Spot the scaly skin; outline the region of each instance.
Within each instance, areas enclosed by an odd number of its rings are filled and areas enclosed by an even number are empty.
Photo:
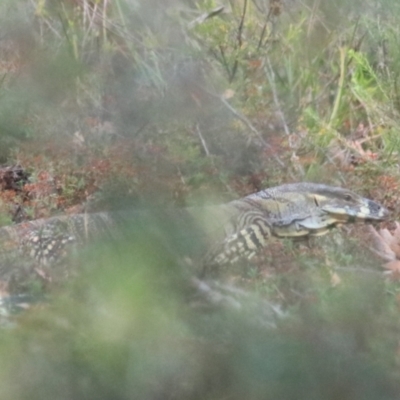
[[[216,264],[220,265],[236,261],[241,257],[251,258],[258,250],[266,245],[269,237],[292,238],[323,235],[335,226],[359,221],[368,222],[385,220],[389,215],[389,211],[374,201],[362,197],[346,189],[313,183],[295,183],[267,189],[230,203],[234,207],[242,211],[238,218],[235,232],[226,237],[224,241],[213,248],[207,256],[205,263]]]
[[[291,238],[321,235],[326,233],[335,226],[356,221],[379,221],[388,217],[388,211],[378,204],[345,189],[312,183],[296,183],[271,188],[223,205],[207,207],[199,209],[176,210],[174,217],[179,220],[193,219],[197,225],[201,225],[202,235],[206,237],[208,251],[202,252],[202,265],[220,265],[233,262],[243,257],[251,257],[261,248],[265,246],[270,236],[282,238]],[[68,253],[71,245],[79,246],[97,237],[110,239],[118,241],[123,235],[122,224],[128,222],[135,225],[139,212],[80,214],[69,216],[62,216],[28,222],[0,229],[0,279],[5,280],[17,270],[31,270],[58,263]],[[182,238],[188,242],[197,240],[188,223]],[[179,229],[184,225],[179,222],[175,226]]]

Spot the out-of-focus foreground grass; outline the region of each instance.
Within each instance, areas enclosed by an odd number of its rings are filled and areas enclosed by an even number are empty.
[[[21,315],[17,327],[0,331],[0,394],[1,398],[24,399],[219,399],[300,399],[397,399],[399,371],[398,344],[398,309],[386,292],[384,284],[368,278],[347,279],[339,286],[319,294],[312,286],[308,286],[309,297],[283,312],[270,310],[265,299],[253,294],[232,290],[223,302],[207,302],[208,295],[195,290],[175,253],[178,244],[168,237],[168,231],[155,230],[156,224],[132,233],[128,244],[96,246],[87,252],[82,272],[64,288],[54,291],[51,303]]]

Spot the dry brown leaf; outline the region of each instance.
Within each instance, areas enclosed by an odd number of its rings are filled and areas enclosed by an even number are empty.
[[[389,275],[391,280],[398,281],[400,280],[400,261],[398,260],[393,260],[383,265],[383,267],[387,270],[385,274]]]
[[[378,153],[377,153],[367,149],[366,151],[363,147],[363,143],[365,142],[365,139],[359,139],[355,140],[342,138],[340,141],[333,141],[329,147],[329,151],[332,158],[338,161],[342,167],[346,168],[359,164],[360,162],[375,161],[378,157]]]
[[[372,249],[375,253],[386,261],[396,260],[396,253],[392,250],[391,245],[393,237],[390,232],[386,229],[382,229],[378,231],[372,226],[369,226],[369,230],[370,230],[373,241],[373,247]]]
[[[384,263],[384,268],[392,272],[396,272],[400,274],[400,261],[398,260],[393,260],[389,262],[385,264]]]
[[[371,226],[369,228],[372,236],[373,242],[373,247],[372,249],[375,253],[386,261],[387,261],[383,266],[387,271],[386,273],[390,275],[391,279],[400,280],[400,223],[395,222],[395,228],[392,232],[387,229],[383,229],[377,230]]]

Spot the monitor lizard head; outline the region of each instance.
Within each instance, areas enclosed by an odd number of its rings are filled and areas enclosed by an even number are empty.
[[[315,183],[296,183],[281,186],[257,193],[251,197],[259,199],[259,205],[266,210],[271,210],[268,218],[270,222],[272,235],[280,237],[290,237],[313,236],[325,234],[330,229],[339,225],[361,221],[366,222],[380,221],[388,218],[389,214],[388,210],[376,202],[361,196],[347,189]]]
[[[363,197],[343,188],[314,183],[296,183],[270,188],[248,196],[238,201],[232,202],[238,209],[242,210],[239,228],[236,232],[225,238],[224,242],[212,251],[212,261],[217,264],[232,262],[242,257],[252,257],[258,249],[265,246],[270,236],[285,238],[300,238],[323,235],[336,226],[360,221],[369,222],[385,220],[389,215],[389,211],[378,203]]]
[[[297,185],[296,191],[305,193],[309,200],[314,202],[315,206],[338,220],[345,223],[350,222],[363,221],[368,222],[386,220],[389,216],[389,212],[385,207],[374,201],[363,197],[347,189],[320,184],[306,183]]]

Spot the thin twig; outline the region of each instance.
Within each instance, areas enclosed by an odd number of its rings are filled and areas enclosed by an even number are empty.
[[[263,26],[259,40],[257,47],[257,51],[259,51],[263,42],[267,26],[268,22],[268,16],[267,18],[264,25]]]
[[[267,26],[270,21],[272,13],[272,7],[269,7],[268,13],[266,17],[265,23],[263,27],[257,47],[257,49],[258,51],[261,47],[263,43]],[[265,42],[266,43],[268,39],[268,38],[267,38]]]
[[[202,87],[195,82],[193,82],[195,86],[205,93],[215,98],[218,98],[227,109],[236,117],[246,125],[249,129],[257,138],[262,145],[266,148],[272,150],[272,154],[274,158],[281,167],[285,168],[286,166],[285,164],[275,152],[272,146],[265,141],[261,134],[248,119],[247,117],[243,115],[238,111],[230,104],[226,100],[223,96],[218,95]],[[290,177],[295,180],[296,177],[294,175],[290,170],[289,173]]]
[[[284,114],[280,105],[277,93],[275,82],[275,74],[272,67],[269,57],[266,57],[267,67],[266,74],[272,91],[274,103],[282,122],[284,128],[285,134],[289,136],[290,132],[284,116]]]
[[[240,50],[242,47],[243,41],[243,37],[242,39],[243,32],[244,22],[247,10],[247,6],[248,0],[245,0],[243,5],[243,9],[240,22],[239,24],[237,38],[237,43],[236,50]],[[237,54],[236,52],[234,64],[232,68],[232,71],[229,77],[229,82],[232,82],[236,74],[239,63]]]
[[[241,48],[242,46],[242,38],[244,23],[245,18],[247,9],[247,4],[248,0],[245,0],[244,2],[242,15],[238,29],[238,33],[237,38],[238,47]]]
[[[221,101],[228,109],[233,114],[249,128],[255,135],[262,144],[266,147],[270,149],[272,149],[272,145],[271,147],[264,139],[260,133],[251,123],[245,116],[240,113],[235,109],[227,102],[223,96],[221,96],[220,99]],[[283,167],[285,167],[285,165],[283,161],[274,153],[273,152],[273,156],[279,164]]]
[[[187,27],[189,30],[194,28],[196,26],[203,23],[207,20],[216,16],[220,14],[225,8],[224,6],[220,6],[215,8],[209,12],[206,12],[202,14],[198,17],[187,24]]]
[[[218,47],[220,51],[221,55],[222,63],[228,74],[229,78],[229,82],[231,82],[232,72],[230,71],[229,64],[226,59],[224,50],[222,46],[223,45],[219,45]]]
[[[103,20],[102,27],[103,43],[105,43],[107,39],[107,23],[108,21],[107,14],[108,0],[104,0],[103,5]]]
[[[83,49],[89,36],[92,31],[94,24],[96,16],[97,10],[97,3],[96,5],[95,3],[94,8],[88,8],[85,4],[85,8],[89,9],[88,10],[84,12],[85,19],[86,20],[86,16],[87,14],[88,16],[88,26],[84,35],[84,37],[82,40],[82,47]],[[83,26],[86,26],[86,21],[85,21],[84,20]]]
[[[345,82],[347,61],[346,59],[347,55],[347,47],[340,47],[339,52],[340,50],[340,73],[339,77],[337,94],[335,100],[333,109],[329,120],[328,127],[331,128],[335,123],[336,119],[339,109],[342,97],[343,97],[343,91]]]
[[[196,124],[196,132],[199,138],[205,153],[208,158],[210,155],[210,153],[208,147],[204,138],[199,127],[199,124]]]

